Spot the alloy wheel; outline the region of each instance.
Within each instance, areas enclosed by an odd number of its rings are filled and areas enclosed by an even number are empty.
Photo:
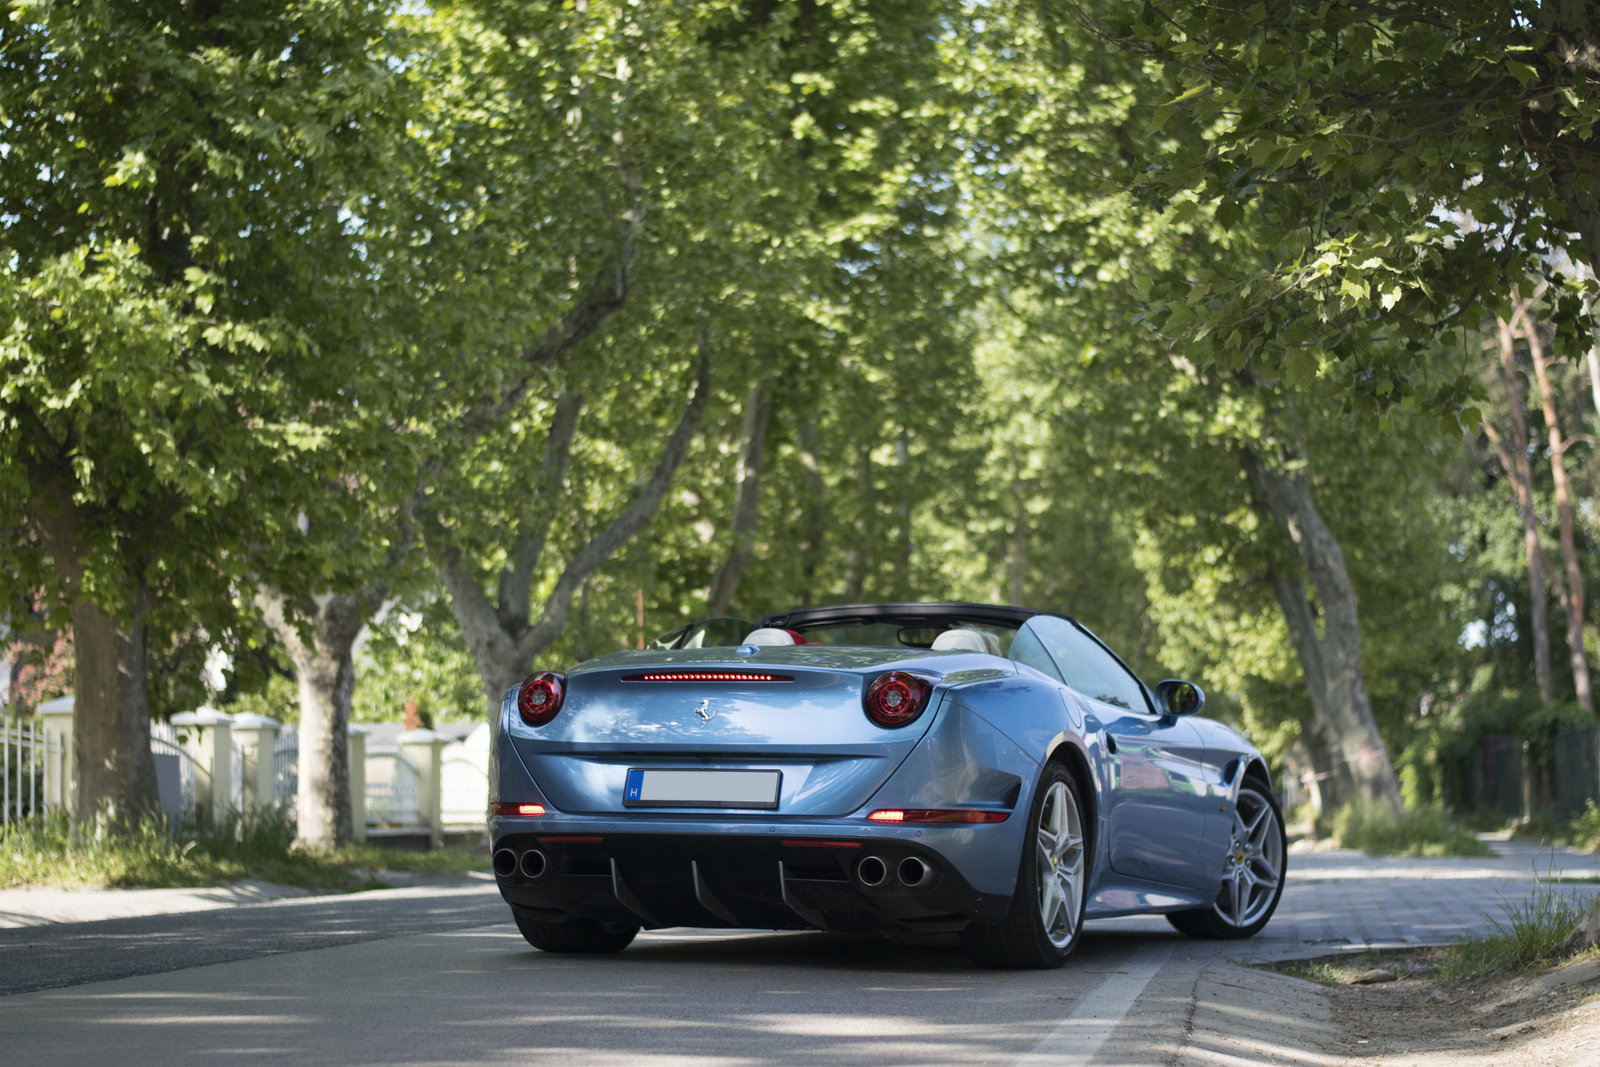
[[[1214,909],[1220,920],[1235,928],[1245,928],[1256,922],[1276,901],[1283,870],[1283,837],[1273,805],[1255,789],[1245,787],[1240,789],[1235,807],[1232,830],[1224,863],[1224,879]]]
[[[1084,837],[1078,805],[1067,784],[1059,780],[1051,784],[1042,805],[1036,834],[1037,838],[1040,917],[1047,937],[1057,949],[1063,949],[1071,942],[1081,918],[1085,862]]]

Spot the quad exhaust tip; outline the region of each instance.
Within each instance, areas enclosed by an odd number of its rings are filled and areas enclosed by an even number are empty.
[[[497,876],[504,878],[509,877],[516,872],[518,865],[517,856],[509,849],[503,848],[495,851],[492,862],[494,871]]]
[[[869,855],[861,860],[857,867],[857,876],[863,885],[870,887],[876,887],[883,884],[888,876],[888,868],[884,860],[877,856]]]
[[[523,854],[520,866],[523,875],[530,879],[537,879],[548,871],[548,861],[546,855],[538,849],[531,849]]]
[[[928,864],[916,857],[908,857],[900,862],[897,869],[897,873],[901,882],[907,887],[914,888],[919,886],[926,882],[933,872]]]

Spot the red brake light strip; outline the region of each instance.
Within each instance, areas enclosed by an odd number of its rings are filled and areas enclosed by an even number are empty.
[[[622,676],[622,681],[663,682],[698,681],[725,682],[793,682],[793,676],[780,674],[752,672],[704,671],[654,671],[640,674]]]

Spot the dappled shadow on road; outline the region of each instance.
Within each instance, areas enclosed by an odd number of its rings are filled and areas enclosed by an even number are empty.
[[[2,1003],[25,1011],[0,1014],[0,1046],[24,1052],[28,1060],[63,1060],[113,1052],[119,1067],[143,1063],[291,1058],[299,1062],[378,1063],[783,1063],[1009,1063],[1048,1035],[1123,959],[1176,935],[1087,936],[1080,955],[1061,972],[976,971],[953,938],[912,941],[801,933],[716,935],[680,930],[645,936],[625,953],[610,957],[555,956],[530,950],[510,926],[367,943],[12,998]],[[1180,1023],[1192,981],[1141,1003],[1141,1014],[1164,1018],[1167,1038]],[[44,1026],[17,1027],[20,1014]]]

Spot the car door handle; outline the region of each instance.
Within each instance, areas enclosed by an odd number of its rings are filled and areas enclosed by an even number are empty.
[[[1106,731],[1102,731],[1103,741],[1108,753],[1112,755],[1116,755],[1118,751],[1118,747],[1115,738]]]

